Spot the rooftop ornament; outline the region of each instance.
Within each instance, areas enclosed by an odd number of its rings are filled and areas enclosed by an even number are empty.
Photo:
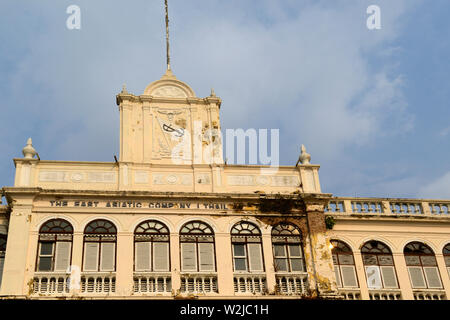
[[[22,152],[24,156],[25,159],[33,159],[36,155],[39,159],[39,155],[38,154],[32,145],[32,139],[28,137],[27,144],[23,149]]]
[[[304,145],[302,143],[301,149],[301,153],[298,160],[296,164],[296,168],[300,162],[302,164],[305,165],[310,165],[311,155],[306,152],[306,149]]]

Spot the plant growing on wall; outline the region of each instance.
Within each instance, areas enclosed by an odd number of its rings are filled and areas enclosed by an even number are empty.
[[[326,228],[330,230],[333,229],[333,225],[334,226],[336,222],[334,218],[335,217],[330,216],[326,216],[325,219]]]

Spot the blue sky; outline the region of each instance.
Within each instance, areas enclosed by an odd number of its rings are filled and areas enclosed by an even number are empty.
[[[208,96],[212,86],[223,101],[221,110],[222,128],[280,128],[280,161],[282,165],[295,165],[302,143],[312,156],[312,163],[319,164],[322,190],[340,196],[450,198],[450,36],[450,2],[446,0],[370,0],[322,0],[244,0],[198,0],[192,1],[170,0],[172,67],[177,78],[188,83],[200,97]],[[30,136],[42,160],[112,161],[119,148],[119,118],[115,97],[125,82],[129,92],[139,95],[149,83],[160,78],[165,70],[163,1],[49,0],[3,0],[0,5],[2,16],[0,23],[0,92],[2,99],[0,119],[0,185],[13,186],[14,166],[12,158],[18,157]],[[380,5],[382,30],[366,29],[366,8],[372,4]],[[81,30],[68,30],[66,9],[71,3],[81,7]]]

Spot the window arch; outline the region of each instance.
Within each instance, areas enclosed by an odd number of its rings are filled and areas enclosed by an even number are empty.
[[[256,225],[250,222],[242,221],[237,223],[232,227],[231,232],[232,249],[233,251],[234,271],[253,272],[257,272],[264,271],[264,265],[262,251],[262,239],[260,230]]]
[[[65,220],[61,219],[51,219],[44,223],[41,227],[39,231],[36,271],[47,272],[66,272],[71,262],[71,254],[73,235],[73,228],[71,224]]]
[[[413,289],[420,289],[427,288],[431,289],[436,288],[442,288],[442,284],[439,273],[436,259],[433,251],[430,247],[423,243],[415,241],[407,244],[404,248],[404,255],[411,283]]]
[[[169,230],[165,224],[155,220],[148,220],[141,223],[136,227],[134,232],[135,250],[135,264],[134,262],[135,271],[146,271],[150,272],[155,271],[170,271],[170,267]]]
[[[274,258],[275,270],[277,272],[305,272],[304,256],[303,253],[301,237],[301,232],[299,228],[291,224],[285,223],[281,223],[272,228],[272,242]]]
[[[0,286],[1,286],[4,263],[4,260],[6,251],[7,235],[1,234],[0,235]]]
[[[337,240],[331,240],[330,242],[332,246],[332,254],[333,262],[336,278],[338,288],[358,288],[359,285],[356,274],[356,269],[354,260],[354,256],[351,248],[345,243],[341,241]]]
[[[450,243],[443,248],[443,254],[447,270],[450,279]]]
[[[192,221],[183,225],[180,230],[181,263],[181,267],[182,271],[201,272],[215,272],[215,253],[214,232],[210,226],[201,221]]]
[[[382,242],[372,240],[365,243],[361,250],[363,262],[365,269],[366,276],[368,287],[369,289],[392,288],[398,288],[398,283],[392,254],[390,249]]]
[[[85,228],[84,233],[84,244],[83,267],[83,271],[115,271],[116,259],[116,249],[117,229],[113,223],[104,219],[99,219],[90,222]]]

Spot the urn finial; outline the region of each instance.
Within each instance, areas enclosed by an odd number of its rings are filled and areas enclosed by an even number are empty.
[[[23,149],[22,152],[23,154],[25,159],[32,159],[38,154],[32,145],[32,139],[28,137],[27,144]]]
[[[305,165],[310,164],[311,156],[311,155],[306,152],[306,149],[304,145],[302,143],[301,150],[301,154],[299,158],[300,162]]]

